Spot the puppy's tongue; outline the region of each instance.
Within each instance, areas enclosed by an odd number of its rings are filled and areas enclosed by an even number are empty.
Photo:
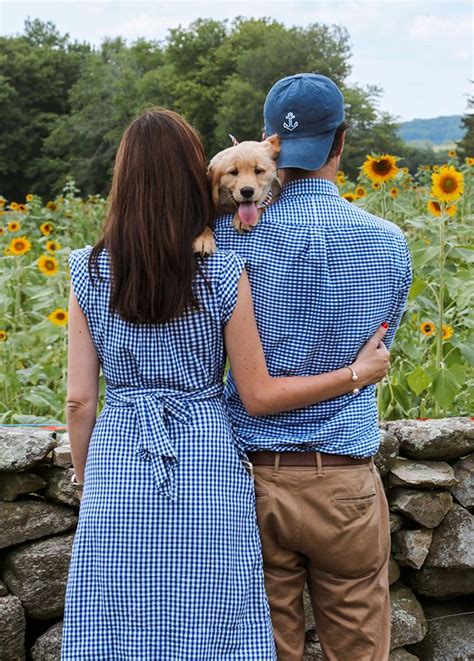
[[[258,214],[257,207],[255,202],[243,202],[239,204],[238,215],[243,224],[252,225],[256,222],[258,218]]]

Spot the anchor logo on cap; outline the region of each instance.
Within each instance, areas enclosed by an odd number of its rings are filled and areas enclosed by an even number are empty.
[[[293,122],[296,118],[296,116],[290,111],[285,117],[286,120],[288,120],[288,123],[286,122],[283,123],[283,127],[288,130],[292,131],[297,128],[299,124],[298,121]]]

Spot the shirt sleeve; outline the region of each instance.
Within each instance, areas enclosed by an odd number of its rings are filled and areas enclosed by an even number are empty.
[[[69,257],[69,266],[71,279],[71,283],[74,293],[83,312],[87,316],[88,312],[89,286],[89,278],[88,265],[91,249],[89,246],[83,249],[72,251]]]
[[[225,326],[230,319],[237,303],[238,285],[240,278],[245,267],[245,259],[233,252],[229,251],[226,255],[224,265],[221,274],[219,285],[219,297],[222,325]]]
[[[397,293],[395,297],[390,317],[387,321],[389,324],[389,329],[384,341],[387,347],[391,346],[397,330],[400,324],[403,313],[405,309],[412,281],[412,269],[411,258],[408,246],[405,239],[403,239],[404,243],[403,250],[403,268]]]

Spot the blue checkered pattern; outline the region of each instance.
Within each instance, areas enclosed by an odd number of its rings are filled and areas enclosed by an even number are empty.
[[[198,276],[195,287],[202,309],[163,325],[133,325],[108,312],[110,275],[107,254],[101,253],[100,270],[105,281],[90,282],[87,267],[90,248],[71,253],[70,264],[73,289],[87,318],[106,381],[106,403],[95,425],[87,457],[84,492],[68,578],[61,657],[62,661],[250,661],[275,661],[275,652],[268,606],[264,590],[261,555],[252,481],[239,459],[223,398],[222,385],[225,356],[222,331],[235,306],[243,260],[231,252],[219,252],[203,261],[203,269],[212,289]]]
[[[296,180],[284,186],[279,199],[264,212],[258,225],[249,232],[238,234],[233,228],[230,215],[216,220],[215,232],[219,248],[234,250],[245,259],[253,294],[256,317],[270,373],[274,376],[303,376],[327,372],[352,363],[361,347],[384,320],[391,324],[386,343],[391,343],[403,311],[411,280],[410,256],[405,240],[399,228],[393,224],[369,214],[340,197],[336,186],[329,181],[320,179]],[[232,421],[245,450],[300,451],[307,450],[364,457],[372,456],[379,447],[375,387],[365,387],[357,397],[349,394],[307,408],[261,418],[252,418],[245,412],[231,374],[227,380],[226,395]]]

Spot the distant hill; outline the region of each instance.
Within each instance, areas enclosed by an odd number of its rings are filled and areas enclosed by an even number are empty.
[[[465,132],[461,125],[461,115],[456,115],[452,116],[443,116],[427,119],[415,119],[401,124],[399,131],[400,136],[407,142],[420,141],[429,141],[434,145],[438,145],[446,143],[452,143],[461,139]]]

